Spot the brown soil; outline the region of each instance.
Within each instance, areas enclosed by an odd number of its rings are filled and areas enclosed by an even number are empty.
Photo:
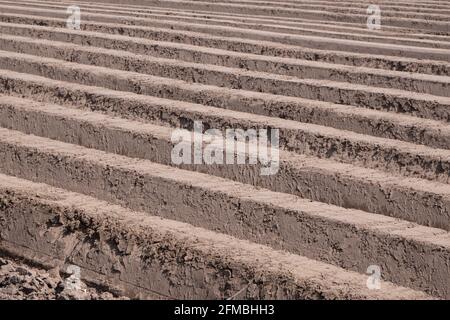
[[[91,300],[104,300],[127,299],[124,297],[119,297],[110,292],[100,290],[81,282],[81,289],[77,290],[73,289],[68,285],[69,277],[61,276],[58,269],[47,270],[36,266],[31,266],[20,260],[14,260],[9,257],[0,255],[0,300]]]
[[[125,0],[70,1],[0,0],[0,252],[0,298],[5,299],[254,299],[450,299],[449,257],[450,251],[450,3],[443,1],[412,2],[382,0],[382,30],[366,30],[368,1],[214,0]],[[260,176],[261,164],[175,164],[171,158],[173,130],[184,128],[192,138],[194,121],[201,121],[205,129],[280,129],[280,167],[275,175]],[[71,30],[66,26],[68,4],[81,6],[81,30]],[[381,289],[371,290],[367,285],[368,267],[375,265],[381,269]],[[81,289],[69,291],[67,268],[72,265],[80,268]]]

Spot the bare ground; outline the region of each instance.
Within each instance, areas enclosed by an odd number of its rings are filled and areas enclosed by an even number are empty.
[[[61,275],[58,269],[46,270],[37,266],[30,266],[23,261],[17,260],[4,256],[0,256],[0,300],[88,300],[107,300],[126,299],[110,292],[101,290],[100,288],[93,287],[81,281],[81,290],[70,289],[70,280],[68,275]]]

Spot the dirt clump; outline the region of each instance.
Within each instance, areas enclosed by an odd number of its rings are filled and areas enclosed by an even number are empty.
[[[70,278],[62,276],[57,270],[46,270],[38,267],[30,266],[22,262],[5,257],[0,257],[0,300],[109,300],[126,299],[125,297],[119,296],[107,291],[92,287],[81,281],[79,290],[70,285]]]

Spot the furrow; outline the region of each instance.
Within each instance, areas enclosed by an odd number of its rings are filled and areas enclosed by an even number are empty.
[[[70,105],[61,106],[52,104],[37,103],[30,100],[0,96],[2,102],[0,106],[0,126],[23,132],[135,158],[147,159],[154,162],[209,174],[268,189],[277,192],[289,193],[313,200],[336,205],[395,217],[425,225],[450,230],[450,191],[447,185],[419,179],[404,178],[400,176],[387,175],[382,172],[282,151],[275,175],[262,175],[264,166],[260,163],[250,164],[247,154],[243,154],[246,163],[239,165],[219,164],[202,162],[197,164],[177,164],[173,162],[172,151],[178,142],[172,140],[174,129],[134,120],[127,120],[107,115],[78,109]],[[197,138],[204,153],[207,149],[207,144],[202,144],[201,139]],[[187,147],[193,153],[192,146]],[[238,159],[236,153],[232,159]],[[197,136],[191,136],[192,140]]]

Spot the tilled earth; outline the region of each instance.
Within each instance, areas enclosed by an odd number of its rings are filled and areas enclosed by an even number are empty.
[[[38,267],[33,267],[21,262],[5,257],[0,257],[0,300],[45,300],[49,299],[64,300],[84,300],[88,299],[97,300],[125,299],[122,297],[116,297],[113,293],[102,291],[96,288],[90,287],[82,282],[81,290],[72,289],[68,283],[69,279],[61,277],[58,270],[45,270]]]
[[[380,19],[367,15],[373,0],[258,1],[254,0],[106,0],[84,1],[60,0],[0,0],[0,249],[38,265],[79,266],[84,287],[74,293],[62,270],[44,271],[9,260],[1,260],[1,295],[7,298],[106,299],[114,295],[88,283],[116,289],[131,299],[450,299],[450,0],[405,1],[378,0]],[[248,152],[234,146],[258,132],[258,141],[248,142]],[[188,148],[180,159],[180,128]],[[266,170],[269,139],[273,158]],[[249,150],[260,151],[256,160]],[[228,140],[229,128],[235,134]]]

